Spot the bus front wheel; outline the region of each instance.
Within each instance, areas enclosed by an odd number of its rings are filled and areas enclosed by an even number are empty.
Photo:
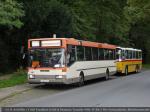
[[[84,76],[82,72],[81,71],[79,78],[78,86],[80,87],[84,85]]]

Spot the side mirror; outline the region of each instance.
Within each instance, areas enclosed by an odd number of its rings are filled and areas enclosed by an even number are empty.
[[[26,55],[27,54],[23,53],[22,58],[23,59],[25,59]]]
[[[22,55],[22,59],[25,59],[26,55],[25,51],[24,46],[21,46],[20,53]]]

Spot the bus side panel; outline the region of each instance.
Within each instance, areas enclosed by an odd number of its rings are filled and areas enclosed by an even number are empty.
[[[69,69],[66,74],[67,78],[69,79],[73,78],[77,80],[75,81],[79,81],[76,79],[78,79],[81,72],[83,72],[84,76],[85,81],[86,80],[88,80],[92,79],[106,76],[106,71],[108,67],[110,74],[111,75],[116,72],[116,67],[115,60],[105,60],[103,61],[81,61],[75,62],[71,67],[70,65]]]
[[[122,62],[117,62],[117,71],[121,73],[125,73],[125,69],[127,65],[128,69],[129,74],[131,72],[135,72],[137,66],[139,66],[139,70],[141,70],[142,66],[142,62],[140,61],[120,61]]]
[[[117,71],[119,73],[123,73],[124,69],[124,63],[119,61],[117,63],[116,61]]]

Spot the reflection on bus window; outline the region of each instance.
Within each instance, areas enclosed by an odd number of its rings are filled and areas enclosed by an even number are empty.
[[[85,59],[88,61],[92,60],[92,55],[91,48],[89,47],[85,47]]]
[[[125,60],[126,58],[125,50],[122,50],[122,59]]]
[[[109,60],[109,50],[105,49],[104,52],[104,56],[105,60]]]
[[[62,67],[64,63],[64,54],[63,56],[64,52],[64,49],[55,48],[54,50],[54,48],[52,49],[47,48],[47,49],[45,48],[41,48],[43,49],[31,49],[29,52],[29,65],[32,66],[34,65],[33,64],[38,62],[39,64],[35,66],[35,65],[33,66],[37,67]]]
[[[104,50],[103,49],[99,49],[99,57],[98,55],[99,59],[100,60],[104,60]]]
[[[132,59],[132,51],[129,50],[128,53],[128,59]]]
[[[83,61],[84,59],[84,47],[80,46],[77,46],[77,57],[78,61]]]
[[[113,58],[113,51],[111,50],[109,50],[109,60],[112,60]]]
[[[139,52],[139,59],[142,59],[142,52]]]
[[[139,53],[140,52],[136,51],[136,59],[140,58],[138,57]]]
[[[75,47],[76,46],[68,45],[67,50],[67,58],[66,56],[67,60],[66,61],[68,62],[66,62],[68,66],[69,66],[75,62],[76,60],[76,52],[75,54],[76,50]]]
[[[93,60],[98,60],[98,48],[92,48],[93,58]]]

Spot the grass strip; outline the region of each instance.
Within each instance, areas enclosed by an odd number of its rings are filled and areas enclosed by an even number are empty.
[[[15,72],[11,74],[11,75],[8,79],[0,80],[0,88],[10,87],[13,86],[25,83],[26,81],[27,83],[27,76],[25,72],[23,71],[18,71],[20,72]]]

